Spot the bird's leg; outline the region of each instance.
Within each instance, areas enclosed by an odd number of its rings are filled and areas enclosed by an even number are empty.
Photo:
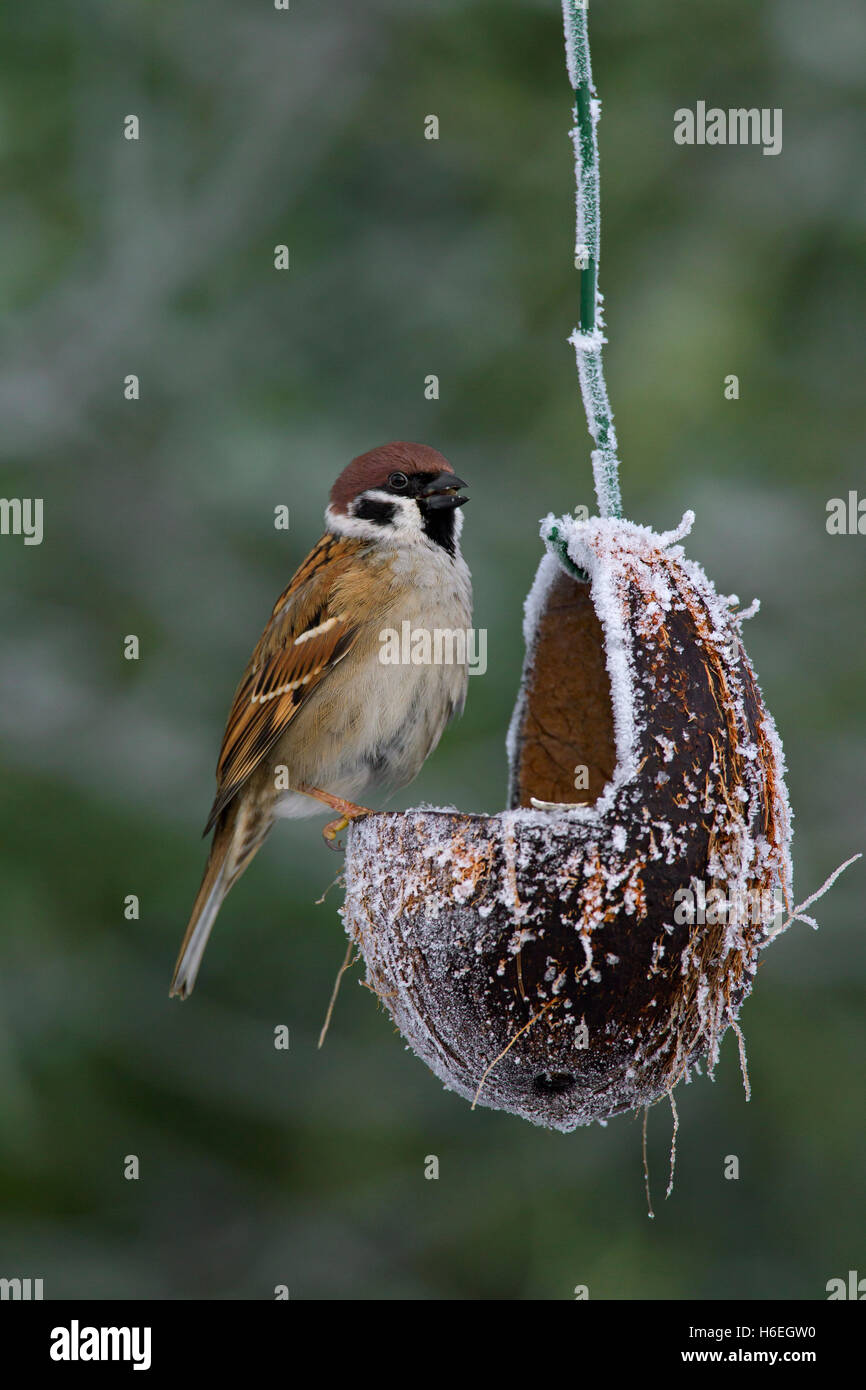
[[[362,807],[320,789],[307,785],[300,785],[297,790],[318,800],[332,809],[340,813],[339,817],[326,825],[322,832],[326,841],[333,847],[337,835],[354,820],[373,813],[371,808]]]

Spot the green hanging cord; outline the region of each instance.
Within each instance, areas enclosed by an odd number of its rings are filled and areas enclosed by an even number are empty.
[[[600,248],[600,206],[598,149],[596,129],[601,110],[592,81],[587,18],[587,0],[562,0],[568,73],[575,95],[573,141],[575,157],[576,197],[576,229],[575,264],[581,273],[579,326],[569,340],[575,348],[581,388],[589,432],[596,445],[591,457],[600,516],[619,518],[622,514],[616,434],[605,383],[602,363],[603,331],[602,300],[598,290],[598,272]]]

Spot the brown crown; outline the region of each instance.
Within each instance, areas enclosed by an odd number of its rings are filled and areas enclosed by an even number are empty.
[[[335,511],[345,514],[349,503],[366,489],[385,486],[391,473],[400,471],[406,474],[452,472],[452,467],[440,452],[431,447],[416,443],[397,441],[375,448],[355,458],[341,473],[331,489],[330,502]]]

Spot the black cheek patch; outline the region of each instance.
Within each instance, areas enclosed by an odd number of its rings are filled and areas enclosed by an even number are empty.
[[[353,510],[354,517],[361,520],[365,520],[384,525],[392,524],[397,509],[395,505],[388,502],[364,497],[357,504]]]

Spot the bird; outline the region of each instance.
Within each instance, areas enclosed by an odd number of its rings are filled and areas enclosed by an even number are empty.
[[[467,642],[455,642],[447,659],[422,661],[383,659],[385,635],[401,632],[471,632],[472,578],[460,548],[466,485],[441,453],[428,445],[395,440],[355,457],[335,479],[325,514],[325,530],[278,599],[236,691],[226,725],[216,770],[217,790],[204,833],[212,835],[208,859],[176,963],[169,996],[185,999],[193,990],[210,933],[224,898],[254,857],[277,819],[320,815],[324,805],[339,814],[322,831],[330,845],[349,823],[371,811],[355,800],[373,788],[393,791],[413,781],[450,720],[463,711],[468,685]]]

